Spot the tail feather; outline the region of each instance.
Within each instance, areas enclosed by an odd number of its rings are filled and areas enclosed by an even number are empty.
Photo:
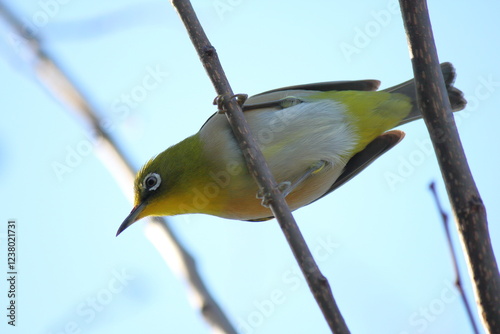
[[[441,68],[452,109],[454,111],[458,111],[464,109],[467,103],[462,92],[457,88],[453,86],[456,76],[455,69],[451,63],[446,62],[441,64]],[[416,88],[414,78],[398,85],[397,85],[384,90],[391,93],[400,93],[410,97],[412,99],[413,109],[398,125],[401,125],[423,117],[417,105]]]

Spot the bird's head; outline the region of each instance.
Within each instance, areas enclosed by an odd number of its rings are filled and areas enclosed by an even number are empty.
[[[168,171],[162,162],[163,160],[162,153],[145,164],[137,174],[134,183],[134,206],[132,210],[120,226],[117,232],[117,236],[135,222],[145,217],[153,215],[159,215],[157,207],[163,198],[167,197],[169,188],[168,181]]]
[[[147,216],[170,216],[178,214],[197,212],[192,205],[192,196],[191,189],[197,185],[204,182],[207,175],[206,162],[202,157],[202,147],[199,137],[195,135],[169,148],[147,162],[136,175],[134,186],[135,199],[133,209],[120,226],[116,235],[118,235],[135,222]]]

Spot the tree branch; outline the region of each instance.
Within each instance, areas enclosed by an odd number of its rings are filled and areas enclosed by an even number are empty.
[[[434,180],[429,186],[431,192],[434,198],[439,214],[440,214],[450,252],[452,259],[453,268],[455,276],[455,285],[458,290],[460,294],[470,322],[473,330],[475,334],[479,334],[478,326],[477,325],[472,312],[472,307],[471,307],[463,288],[462,280],[460,272],[458,265],[457,254],[454,246],[452,241],[450,229],[449,224],[448,214],[444,210],[439,199]]]
[[[130,163],[124,156],[123,152],[105,129],[101,127],[101,123],[94,108],[83,95],[80,89],[69,79],[67,75],[43,49],[40,40],[33,36],[28,40],[22,25],[15,15],[11,13],[4,4],[0,1],[0,15],[9,25],[18,40],[25,48],[19,55],[32,66],[35,73],[41,83],[50,93],[70,110],[77,113],[95,135],[97,154],[121,187],[132,203],[133,201],[132,187],[135,173]],[[148,237],[174,272],[178,273],[187,283],[200,311],[208,323],[218,330],[227,333],[237,333],[214,299],[210,294],[197,270],[195,262],[193,258],[180,242],[170,228],[167,221],[162,218],[150,218],[146,231]]]
[[[222,68],[215,49],[210,43],[189,1],[185,0],[171,0],[173,5],[179,14],[185,26],[193,44],[221,100],[228,120],[245,159],[249,172],[263,191],[265,199],[274,215],[277,219],[312,292],[332,332],[337,333],[349,333],[347,326],[337,306],[327,280],[320,271],[289,209],[287,204],[278,187],[256,142],[252,136],[250,130]]]
[[[455,124],[440,67],[428,12],[426,0],[400,0],[402,14],[408,38],[416,84],[418,102],[431,137],[449,197],[456,217],[456,221],[469,268],[472,275],[476,300],[483,324],[490,333],[500,333],[500,277],[488,230],[486,211],[472,176]]]

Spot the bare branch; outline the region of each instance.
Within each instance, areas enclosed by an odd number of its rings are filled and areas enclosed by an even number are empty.
[[[459,269],[458,265],[457,256],[451,237],[451,231],[450,233],[448,214],[444,210],[439,199],[435,185],[434,180],[429,187],[432,193],[445,230],[447,241],[452,259],[453,266],[455,275],[455,285],[458,290],[460,294],[470,322],[472,327],[475,334],[479,333],[478,327],[472,313],[472,308],[469,303],[462,284],[462,280]]]
[[[80,89],[74,84],[55,62],[43,49],[40,41],[32,35],[29,40],[25,38],[22,24],[0,1],[0,16],[8,23],[18,39],[22,41],[29,55],[23,60],[29,60],[37,77],[53,96],[65,104],[68,108],[79,115],[95,135],[95,139],[98,143],[97,152],[101,160],[106,166],[132,202],[133,198],[131,193],[135,173],[123,153],[107,131],[101,127],[95,109],[82,94]],[[165,219],[161,218],[150,218],[146,231],[148,237],[174,272],[187,282],[190,289],[191,294],[195,296],[196,305],[207,321],[218,331],[232,334],[236,331],[207,289],[200,275],[197,270],[195,261],[173,233]]]
[[[327,280],[320,271],[289,209],[287,204],[278,187],[256,142],[252,136],[250,130],[222,68],[215,49],[210,43],[189,1],[185,0],[172,0],[171,2],[178,12],[187,30],[193,44],[220,98],[230,125],[243,154],[249,171],[261,189],[270,208],[277,219],[312,292],[325,317],[333,333],[349,333],[347,326],[337,306]]]
[[[489,235],[485,208],[472,176],[455,124],[440,68],[427,7],[426,0],[400,0],[403,19],[407,33],[417,89],[418,102],[431,137],[446,187],[457,221],[458,228],[473,281],[476,300],[483,323],[487,331],[491,333],[500,333],[500,277]]]

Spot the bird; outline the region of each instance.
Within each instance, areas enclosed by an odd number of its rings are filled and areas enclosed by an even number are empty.
[[[379,91],[380,80],[337,81],[291,86],[264,92],[250,97],[242,103],[243,114],[274,177],[292,211],[316,201],[340,187],[401,141],[405,135],[404,131],[391,129],[423,117],[417,105],[415,81],[411,79],[398,85]],[[117,236],[136,221],[148,216],[168,216],[199,213],[230,219],[246,221],[265,221],[273,218],[272,211],[260,201],[264,196],[249,173],[242,154],[234,137],[226,116],[217,111],[204,123],[199,132],[168,148],[145,163],[136,175],[134,183],[135,196],[133,209],[117,230]],[[452,110],[457,111],[464,109],[467,103],[461,91],[453,86],[456,75],[452,63],[442,63],[441,68]]]

